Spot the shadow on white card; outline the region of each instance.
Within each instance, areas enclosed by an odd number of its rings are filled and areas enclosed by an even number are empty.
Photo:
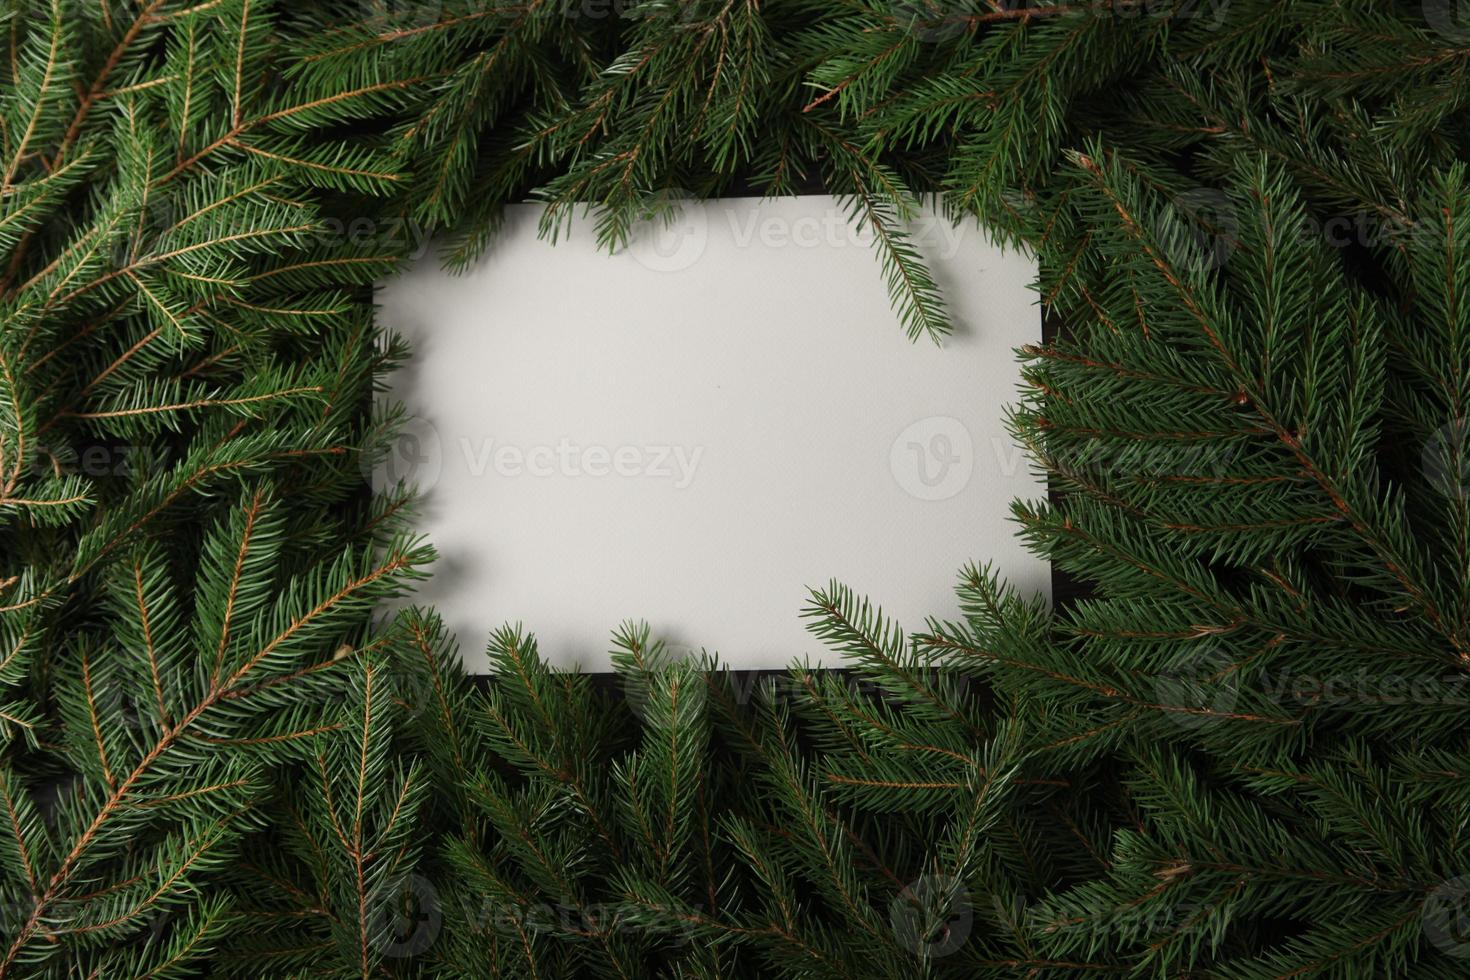
[[[848,224],[837,201],[817,196],[771,200],[731,199],[688,204],[678,219],[611,257],[595,246],[591,219],[578,219],[555,247],[536,237],[537,205],[514,205],[491,253],[466,275],[449,276],[429,254],[380,290],[380,322],[412,343],[415,356],[387,393],[417,416],[374,479],[406,478],[424,491],[420,527],[443,556],[412,601],[435,606],[458,637],[468,670],[482,672],[488,632],[506,622],[522,622],[552,664],[607,670],[610,632],[625,619],[643,620],[674,648],[709,649],[736,668],[775,668],[801,657],[840,666],[803,627],[807,589],[835,578],[870,598],[910,631],[930,616],[958,617],[954,586],[966,561],[990,561],[1022,592],[1049,594],[1049,565],[1024,550],[1008,513],[1013,497],[1040,498],[1046,491],[1003,428],[1004,407],[1015,400],[1019,375],[1014,347],[1041,340],[1030,256],[998,250],[975,224],[955,227],[929,213],[914,233],[960,329],[943,347],[908,340],[892,311],[870,243]]]

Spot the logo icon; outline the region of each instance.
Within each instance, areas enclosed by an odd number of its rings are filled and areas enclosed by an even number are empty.
[[[427,950],[436,938],[442,925],[442,913],[436,888],[425,878],[415,873],[386,884],[371,896],[369,910],[369,922],[375,946],[386,958],[405,958],[415,956]]]
[[[649,270],[662,273],[683,271],[698,262],[707,247],[709,234],[706,207],[681,190],[672,189],[660,193],[650,202],[643,221],[635,226],[626,250],[638,263]]]
[[[1155,679],[1155,693],[1158,703],[1179,727],[1190,730],[1197,730],[1220,720],[1219,716],[1228,714],[1234,710],[1239,694],[1239,681],[1234,662],[1224,651],[1212,647],[1193,653],[1167,668]]]
[[[890,471],[903,491],[920,500],[935,501],[947,499],[961,492],[969,483],[974,467],[974,450],[969,431],[959,419],[946,416],[931,416],[914,423],[900,432],[890,447]]]
[[[1459,44],[1470,41],[1470,3],[1465,0],[1424,0],[1422,7],[1424,18],[1433,31],[1449,42]]]
[[[1421,459],[1424,476],[1433,488],[1445,496],[1454,499],[1463,499],[1470,488],[1470,460],[1467,456],[1466,436],[1470,426],[1470,419],[1459,417],[1438,428],[1425,444]]]
[[[922,958],[928,959],[946,956],[958,950],[967,939],[972,929],[974,916],[969,893],[962,880],[949,875],[933,874],[920,877],[906,886],[890,904],[890,921],[900,944]]]
[[[122,671],[99,672],[95,670],[89,682],[90,694],[95,710],[100,718],[105,718],[109,727],[120,726],[132,732],[140,732],[150,730],[160,723],[153,720],[158,711],[157,705],[143,699],[139,692],[130,688],[129,679]]]
[[[376,454],[364,453],[361,461],[367,478],[374,490],[381,491],[400,485],[417,487],[420,492],[426,491],[436,484],[442,472],[443,462],[442,443],[437,429],[425,419],[416,416],[406,418],[390,435],[385,446]]]
[[[1437,949],[1454,958],[1470,958],[1470,874],[1446,881],[1430,892],[1425,901],[1421,918],[1424,934]]]
[[[1170,260],[1177,265],[1200,272],[1209,272],[1223,267],[1237,243],[1239,221],[1233,204],[1223,191],[1215,188],[1197,187],[1172,196],[1159,218],[1156,231]]]
[[[939,43],[959,37],[969,29],[972,12],[965,0],[892,0],[890,8],[895,22],[902,29],[907,31],[922,43]]]

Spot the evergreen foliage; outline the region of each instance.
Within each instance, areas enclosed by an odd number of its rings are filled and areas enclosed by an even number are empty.
[[[1470,185],[1464,168],[1470,32],[1451,3],[1213,1],[1008,4],[928,0],[330,1],[6,0],[0,145],[0,977],[380,976],[511,977],[1464,976],[1470,757],[1463,732],[1470,644],[1470,509],[1464,439],[1470,383]],[[682,200],[748,187],[778,195],[821,184],[873,235],[899,324],[914,338],[943,338],[951,323],[904,221],[923,194],[1040,257],[1039,296],[1065,331],[1026,354],[1029,391],[1011,421],[1056,493],[1013,508],[1026,540],[1093,593],[1056,609],[1010,590],[980,564],[960,572],[963,619],[904,630],[837,582],[811,592],[809,624],[850,670],[805,669],[755,683],[709,658],[677,663],[636,623],[613,634],[619,690],[544,666],[530,631],[508,625],[488,640],[495,676],[477,689],[430,611],[374,623],[372,609],[419,579],[433,552],[410,533],[411,487],[369,500],[364,475],[400,416],[371,414],[373,388],[408,352],[373,324],[370,287],[437,234],[455,268],[481,254],[507,201],[543,199],[548,236],[579,206],[595,207],[603,243],[613,249]]]

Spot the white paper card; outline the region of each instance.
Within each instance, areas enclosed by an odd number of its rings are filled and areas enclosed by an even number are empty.
[[[1004,430],[1003,411],[1017,397],[1017,346],[1041,339],[1032,257],[995,248],[976,224],[953,226],[930,212],[911,229],[941,287],[959,332],[942,346],[908,341],[891,308],[870,239],[850,226],[839,203],[826,196],[689,202],[672,225],[648,224],[628,250],[611,256],[596,247],[592,218],[579,218],[555,247],[537,238],[538,205],[514,206],[490,253],[467,275],[449,275],[430,253],[380,290],[380,321],[412,342],[414,356],[388,393],[417,416],[374,477],[379,484],[405,477],[424,491],[420,526],[442,555],[412,601],[435,606],[458,637],[468,670],[485,671],[484,644],[494,626],[518,621],[537,635],[543,657],[559,665],[607,670],[610,631],[625,619],[644,620],[675,649],[709,649],[736,668],[781,668],[797,657],[838,666],[798,617],[811,587],[835,578],[869,597],[911,631],[928,616],[957,617],[956,576],[966,561],[991,561],[1023,591],[1049,594],[1049,565],[1024,551],[1008,511],[1010,500],[1046,492]]]

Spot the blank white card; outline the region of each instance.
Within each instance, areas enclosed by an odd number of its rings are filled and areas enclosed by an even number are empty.
[[[606,671],[610,631],[625,619],[644,620],[674,649],[708,649],[736,668],[782,668],[796,658],[841,665],[804,627],[807,588],[835,578],[866,595],[911,631],[928,617],[957,618],[956,575],[967,561],[991,561],[1022,591],[1049,594],[1049,566],[1023,549],[1008,511],[1013,497],[1040,498],[1045,488],[1004,430],[1004,410],[1018,396],[1017,346],[1041,339],[1031,256],[998,250],[974,223],[956,227],[928,212],[910,230],[941,287],[958,330],[942,347],[907,339],[891,307],[869,235],[852,229],[835,199],[808,197],[690,202],[668,226],[649,222],[626,250],[611,256],[596,247],[592,218],[578,218],[556,246],[537,238],[538,206],[515,205],[491,250],[467,275],[450,275],[430,253],[380,289],[380,323],[409,339],[415,354],[387,394],[417,416],[373,477],[379,486],[405,478],[424,492],[419,525],[442,556],[412,602],[434,605],[457,636],[470,671],[485,671],[484,644],[493,627],[518,621],[535,634],[549,662]]]

